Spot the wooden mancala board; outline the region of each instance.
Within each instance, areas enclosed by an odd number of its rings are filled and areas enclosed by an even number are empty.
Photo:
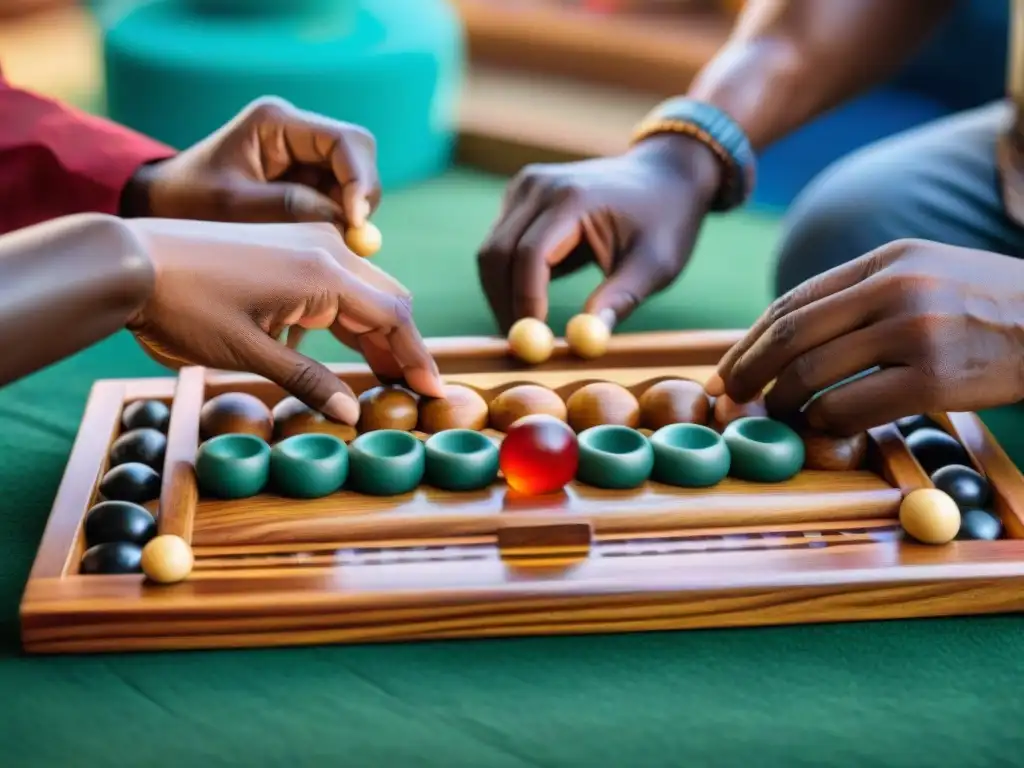
[[[344,490],[323,499],[295,501],[266,495],[237,501],[200,500],[193,465],[198,443],[198,415],[204,400],[225,392],[247,391],[272,406],[285,394],[260,378],[189,368],[174,378],[99,381],[95,383],[24,594],[20,612],[24,648],[39,653],[221,648],[727,627],[991,613],[1024,610],[1024,485],[1021,475],[975,414],[933,415],[967,450],[976,468],[991,481],[1004,538],[929,546],[908,540],[897,522],[902,495],[931,483],[893,425],[871,430],[870,469],[841,472],[803,471],[790,481],[769,486],[727,479],[711,489],[683,489],[649,483],[637,490],[610,491],[572,485],[561,495],[509,502],[502,481],[487,490],[461,494],[424,488],[396,498],[358,497]],[[157,530],[182,536],[193,546],[196,566],[185,582],[153,585],[140,575],[80,575],[84,514],[97,500],[97,489],[126,404],[152,398],[172,405]],[[704,380],[739,333],[719,331],[615,335],[605,357],[587,362],[571,357],[561,339],[551,361],[529,369],[511,359],[504,339],[446,339],[429,341],[446,380],[474,386],[489,399],[518,381],[554,387],[563,397],[589,380],[614,380],[638,393],[652,380],[672,376]],[[333,367],[358,393],[376,384],[364,365]]]

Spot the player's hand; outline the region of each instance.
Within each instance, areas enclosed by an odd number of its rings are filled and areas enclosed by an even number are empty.
[[[278,98],[263,98],[250,105],[220,130],[173,158],[140,168],[128,186],[126,206],[136,215],[149,217],[255,223],[328,222],[340,227],[361,227],[380,201],[381,192],[376,163],[375,138],[363,128],[305,112]]]
[[[485,294],[503,332],[517,320],[528,316],[547,321],[549,281],[595,261],[607,278],[586,301],[584,311],[601,316],[612,328],[650,296],[671,284],[688,261],[701,224],[719,184],[720,169],[711,151],[700,143],[682,136],[659,136],[646,140],[620,156],[566,164],[528,166],[510,183],[500,216],[478,254],[479,275]]]
[[[803,283],[774,302],[739,343],[722,359],[717,376],[706,384],[710,395],[724,394],[738,402],[749,401],[775,380],[765,399],[770,413],[779,417],[794,416],[814,396],[839,383],[813,400],[803,412],[810,426],[838,434],[851,434],[910,415],[938,411],[969,411],[1014,403],[1024,397],[1024,262],[1006,256],[915,240],[897,241]]]
[[[158,361],[169,365],[196,364],[214,368],[252,372],[272,380],[310,406],[339,421],[354,424],[360,410],[352,391],[319,363],[299,353],[280,339],[290,329],[330,329],[342,340],[362,353],[380,379],[402,379],[413,389],[427,396],[443,396],[438,370],[413,321],[409,294],[401,285],[369,263],[348,251],[334,227],[319,224],[255,225],[138,218],[127,223],[155,264],[155,280],[152,295],[127,325],[143,346]]]

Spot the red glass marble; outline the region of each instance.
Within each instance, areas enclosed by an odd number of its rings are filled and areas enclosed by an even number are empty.
[[[508,428],[500,450],[499,465],[509,487],[518,493],[532,495],[551,493],[561,489],[575,476],[578,465],[579,452],[576,434],[565,422],[544,414],[533,414],[519,419]]]

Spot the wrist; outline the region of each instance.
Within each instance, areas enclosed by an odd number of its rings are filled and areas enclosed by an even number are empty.
[[[132,329],[140,325],[143,312],[155,289],[158,272],[157,262],[153,255],[151,245],[139,225],[143,222],[119,219],[119,239],[123,246],[126,279],[125,286],[132,296],[133,309],[129,313],[125,323],[126,329]]]
[[[628,154],[646,162],[652,162],[661,167],[667,167],[675,174],[687,180],[692,186],[692,192],[709,206],[712,204],[723,184],[725,172],[722,162],[708,146],[699,140],[683,134],[656,134],[641,140],[628,150]]]
[[[127,183],[122,191],[119,208],[119,216],[126,219],[152,217],[152,187],[162,160],[143,163],[138,167]]]
[[[632,141],[634,146],[660,136],[669,135],[688,138],[692,142],[701,144],[714,154],[720,170],[719,184],[710,206],[711,210],[726,211],[741,205],[748,199],[753,190],[756,167],[756,156],[742,126],[727,113],[713,104],[686,97],[676,97],[664,101],[652,110],[635,128]],[[695,154],[688,152],[684,156],[688,161]]]

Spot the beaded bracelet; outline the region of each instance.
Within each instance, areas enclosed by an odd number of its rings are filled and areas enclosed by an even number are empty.
[[[715,154],[724,169],[723,180],[712,206],[717,211],[729,210],[744,204],[753,190],[756,172],[756,158],[752,147],[743,129],[725,112],[712,105],[684,97],[668,99],[658,106],[635,128],[631,141],[634,145],[645,139],[656,135],[673,134],[686,135],[704,144]]]

